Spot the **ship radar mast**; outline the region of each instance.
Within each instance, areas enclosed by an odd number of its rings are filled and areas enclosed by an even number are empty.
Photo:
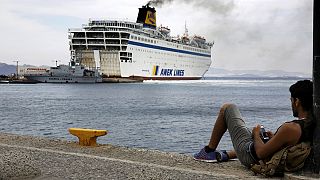
[[[184,36],[187,37],[188,37],[188,33],[187,24],[185,20],[185,31]]]

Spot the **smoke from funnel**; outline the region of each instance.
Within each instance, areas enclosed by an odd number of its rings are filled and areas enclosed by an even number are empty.
[[[234,0],[151,0],[146,4],[149,5],[157,7],[161,7],[163,5],[172,3],[173,1],[176,2],[181,3],[192,4],[194,8],[202,8],[207,9],[212,13],[217,14],[226,15],[235,7]]]
[[[146,4],[149,5],[157,7],[161,7],[163,4],[167,3],[170,3],[174,0],[151,0]]]

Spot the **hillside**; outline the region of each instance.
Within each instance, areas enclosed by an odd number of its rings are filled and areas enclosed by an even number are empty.
[[[0,62],[0,75],[8,75],[16,73],[16,66],[14,65],[10,65],[3,63]]]

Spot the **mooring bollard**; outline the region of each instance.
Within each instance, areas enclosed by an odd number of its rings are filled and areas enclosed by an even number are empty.
[[[97,145],[96,141],[97,137],[106,135],[107,134],[107,130],[97,130],[93,129],[75,128],[69,128],[69,132],[73,135],[78,137],[79,141],[79,145],[88,146],[95,146]]]

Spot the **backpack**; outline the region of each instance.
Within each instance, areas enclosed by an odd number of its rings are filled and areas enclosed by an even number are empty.
[[[293,146],[288,146],[275,153],[272,157],[264,160],[259,160],[259,164],[255,164],[251,166],[251,170],[256,174],[261,174],[268,177],[269,176],[282,176],[286,170],[286,172],[291,172],[296,171],[300,169],[304,166],[304,163],[310,153],[311,149],[310,143],[304,142],[303,142]]]

